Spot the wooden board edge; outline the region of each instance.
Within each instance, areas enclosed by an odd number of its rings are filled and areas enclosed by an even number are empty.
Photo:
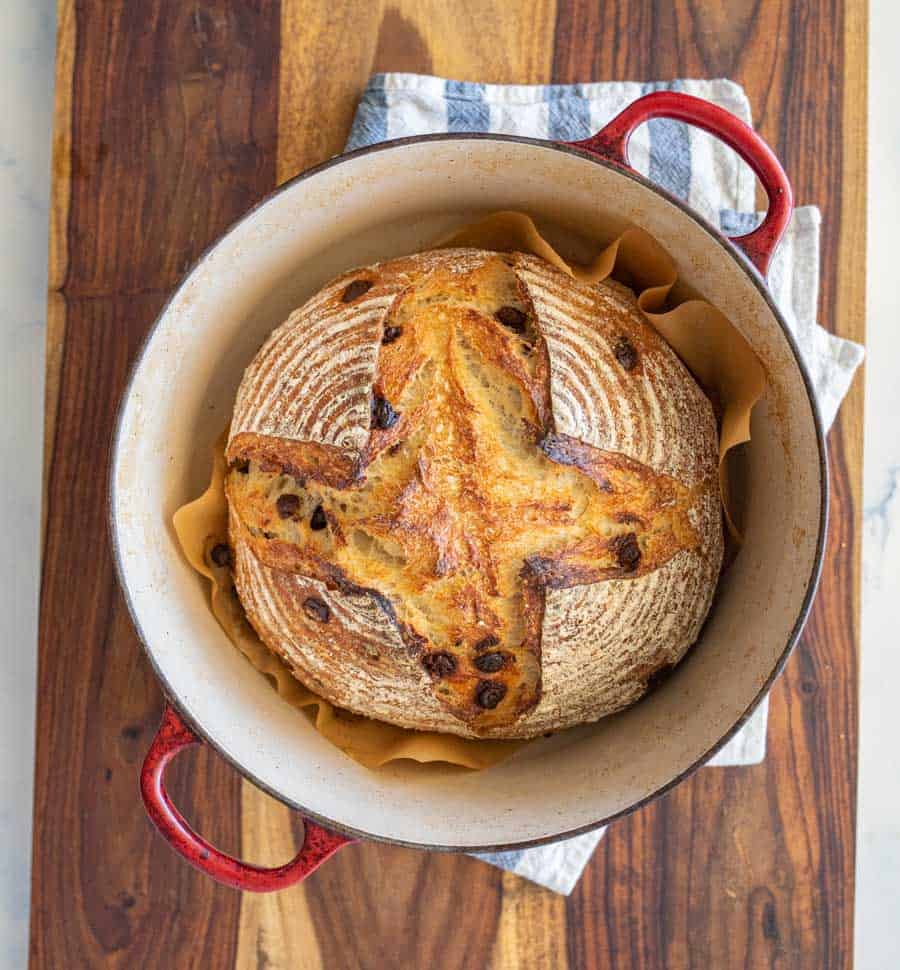
[[[68,269],[68,223],[71,189],[72,111],[76,45],[76,17],[74,0],[58,0],[51,180],[48,261],[48,292],[45,349],[44,428],[40,547],[43,551],[46,530],[47,484],[52,459],[59,398],[66,320],[66,303],[61,291]]]

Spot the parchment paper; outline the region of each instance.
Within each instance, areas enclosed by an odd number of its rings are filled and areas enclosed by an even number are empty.
[[[436,246],[466,246],[499,251],[523,251],[540,256],[575,278],[596,284],[610,276],[631,287],[646,318],[670,344],[710,397],[720,419],[720,480],[726,524],[735,541],[740,541],[730,503],[725,459],[729,450],[750,439],[750,411],[764,390],[765,372],[748,343],[720,311],[701,299],[675,300],[677,273],[673,260],[651,236],[637,228],[628,229],[600,251],[588,266],[567,261],[545,240],[527,214],[501,211],[436,242]],[[188,562],[210,582],[211,609],[228,637],[255,669],[265,675],[286,702],[304,711],[319,732],[357,762],[373,769],[396,759],[447,763],[470,769],[484,769],[508,757],[528,741],[467,740],[452,735],[406,729],[341,710],[308,689],[293,676],[288,666],[266,648],[244,615],[228,566],[215,566],[209,555],[214,546],[228,541],[223,434],[215,449],[210,486],[198,499],[178,509],[172,522]]]

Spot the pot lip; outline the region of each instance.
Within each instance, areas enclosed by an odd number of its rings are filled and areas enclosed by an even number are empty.
[[[528,849],[579,836],[604,826],[643,807],[670,791],[715,755],[741,729],[770,690],[783,669],[806,623],[821,576],[828,528],[830,488],[824,426],[809,373],[796,342],[759,271],[740,248],[682,200],[629,167],[610,161],[578,145],[536,138],[490,133],[463,132],[430,134],[393,139],[337,155],[292,177],[265,195],[218,236],[201,253],[174,288],[147,333],[134,360],[119,403],[109,455],[107,512],[111,546],[116,576],[137,636],[167,699],[197,735],[244,778],[275,799],[325,827],[355,839],[433,851],[480,854]],[[447,141],[487,141],[510,142],[575,155],[637,182],[674,205],[705,230],[714,242],[745,271],[778,323],[794,357],[803,381],[813,420],[819,459],[820,501],[819,524],[815,554],[797,619],[769,676],[735,723],[697,759],[667,782],[624,809],[580,826],[531,839],[493,844],[451,845],[403,840],[351,827],[315,812],[277,792],[216,743],[184,705],[160,667],[139,622],[125,572],[116,519],[116,475],[126,407],[138,372],[154,336],[185,284],[221,241],[256,213],[294,185],[337,165],[363,156],[415,144]]]

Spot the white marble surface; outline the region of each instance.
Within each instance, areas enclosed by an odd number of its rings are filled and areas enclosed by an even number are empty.
[[[54,50],[54,3],[50,0],[4,0],[0,5],[0,316],[0,407],[5,418],[0,424],[0,535],[4,552],[0,565],[0,967],[18,970],[26,966],[30,856],[38,580],[44,338],[47,263],[48,205]]]
[[[900,644],[898,614],[900,607],[900,304],[896,268],[897,234],[900,224],[900,113],[896,110],[900,71],[896,40],[900,32],[900,7],[895,0],[871,0],[870,46],[867,335],[861,679],[855,963],[859,970],[900,968],[900,708],[897,692],[900,681]]]
[[[19,970],[26,965],[27,945],[36,637],[46,255],[54,29],[52,0],[5,0],[0,6],[0,254],[0,390],[5,420],[0,426],[0,532],[7,554],[0,563],[0,952],[0,969]],[[896,686],[900,679],[900,657],[893,608],[900,592],[900,477],[900,294],[882,282],[892,278],[893,236],[900,223],[900,119],[893,94],[900,86],[900,59],[896,58],[895,39],[900,33],[900,10],[894,0],[872,0],[869,286],[865,493],[862,681],[856,966],[862,970],[900,967],[900,771],[897,742],[900,732]],[[820,200],[828,219],[827,200]]]

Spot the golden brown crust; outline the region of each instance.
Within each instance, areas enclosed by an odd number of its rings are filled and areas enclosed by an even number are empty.
[[[230,463],[255,462],[264,470],[277,471],[299,479],[312,479],[337,488],[347,487],[359,477],[361,464],[360,455],[352,450],[308,441],[304,442],[258,434],[253,432],[243,432],[233,436],[229,442],[226,458]]]
[[[578,284],[536,258],[463,251],[428,253],[345,274],[299,311],[268,341],[242,382],[227,452],[233,544],[238,552],[237,588],[265,642],[293,662],[303,680],[315,666],[315,688],[339,705],[398,723],[471,735],[522,736],[595,718],[617,704],[611,695],[567,705],[565,695],[542,700],[548,647],[548,595],[578,586],[664,584],[658,602],[679,603],[684,613],[666,650],[653,641],[653,655],[623,666],[632,680],[613,680],[613,695],[633,699],[635,678],[679,658],[706,613],[722,553],[716,487],[716,434],[710,406],[668,347],[641,319],[626,291]],[[331,625],[340,601],[376,608],[383,662],[363,703],[334,662],[335,648],[353,656],[344,632]],[[329,619],[296,628],[298,588],[316,582]],[[326,651],[336,675],[321,667]],[[337,638],[322,645],[324,627]],[[585,414],[598,425],[584,432]]]

